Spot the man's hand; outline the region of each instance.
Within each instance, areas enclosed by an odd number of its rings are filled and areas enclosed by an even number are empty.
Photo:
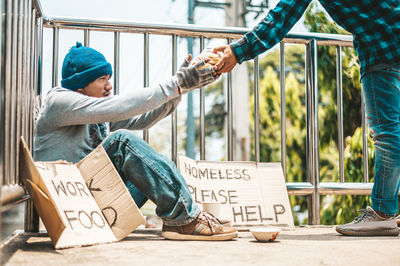
[[[191,58],[188,57],[186,61],[182,65],[177,72],[175,76],[177,77],[181,95],[182,94],[185,94],[197,88],[200,88],[208,85],[215,81],[216,78],[213,75],[214,71],[211,67],[203,68],[210,59],[207,59],[200,61],[193,66],[189,65]]]
[[[228,45],[224,45],[222,46],[218,46],[213,49],[213,53],[222,52],[222,57],[220,61],[213,67],[214,71],[218,74],[229,72],[234,68],[237,63],[237,60],[230,46]]]

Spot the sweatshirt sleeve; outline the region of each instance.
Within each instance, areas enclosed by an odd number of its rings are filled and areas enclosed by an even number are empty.
[[[162,119],[166,117],[170,114],[175,111],[177,107],[181,100],[181,95],[175,98],[164,104],[160,107],[156,109],[137,116],[129,119],[116,122],[111,122],[110,126],[110,130],[113,131],[123,128],[124,129],[137,130],[148,129]]]
[[[301,17],[312,0],[281,0],[274,9],[270,10],[266,17],[256,26],[251,31],[246,33],[241,39],[231,44],[231,47],[239,63],[253,58],[265,51],[271,48],[286,36],[286,35],[294,25]]]
[[[115,122],[128,119],[142,115],[159,108],[164,104],[179,96],[177,79],[173,76],[170,80],[153,86],[137,89],[124,94],[101,98],[91,97],[63,88],[57,88],[49,93],[44,104],[43,109],[39,115],[38,121],[38,125],[49,130],[65,126],[89,124],[109,122]]]

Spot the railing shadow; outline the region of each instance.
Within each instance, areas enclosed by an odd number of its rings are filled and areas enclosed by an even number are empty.
[[[22,231],[18,231],[6,241],[2,247],[2,260],[1,265],[6,265],[8,262],[18,251],[36,253],[40,254],[45,253],[61,254],[56,250],[54,248],[50,240],[50,239],[46,233],[25,233]]]

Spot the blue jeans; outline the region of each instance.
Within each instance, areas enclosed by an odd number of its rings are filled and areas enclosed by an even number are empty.
[[[130,184],[128,188],[136,203],[140,208],[150,198],[156,205],[156,214],[162,218],[164,224],[171,226],[188,224],[197,217],[200,211],[199,207],[193,200],[187,185],[184,179],[177,169],[174,163],[166,157],[154,151],[148,144],[128,130],[118,130],[106,138],[102,144],[105,150],[124,182]]]
[[[394,215],[398,210],[398,196],[400,181],[400,83],[400,67],[393,67],[385,66],[370,71],[365,74],[361,80],[366,107],[368,123],[371,130],[375,148],[375,169],[374,184],[372,192],[372,208],[389,215]]]

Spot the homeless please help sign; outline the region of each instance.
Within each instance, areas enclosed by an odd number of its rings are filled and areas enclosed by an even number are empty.
[[[22,139],[21,148],[20,173],[29,192],[39,215],[55,248],[65,248],[75,246],[83,246],[101,243],[113,242],[122,239],[130,233],[145,220],[126,188],[121,178],[109,159],[101,145],[77,164],[68,163],[64,161],[46,162],[34,162],[32,157],[24,141]]]
[[[204,202],[219,202],[221,205],[220,218],[232,220],[235,225],[275,225],[293,228],[294,224],[286,187],[285,181],[280,163],[231,162],[222,162],[196,161],[184,156],[178,156],[178,167],[185,179],[188,185],[194,200],[200,204]]]

